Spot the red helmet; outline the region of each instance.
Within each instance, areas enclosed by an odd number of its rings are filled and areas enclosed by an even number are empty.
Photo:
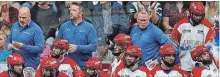
[[[68,49],[69,48],[69,44],[68,41],[67,41],[63,39],[57,39],[53,41],[53,46],[58,47],[64,49]]]
[[[171,44],[165,44],[161,46],[159,52],[160,56],[167,55],[172,54],[170,55],[175,55],[176,54],[176,50],[174,48]]]
[[[102,70],[102,61],[98,58],[90,58],[86,63],[86,68],[93,68],[97,69]]]
[[[7,64],[24,64],[24,60],[22,56],[20,54],[16,53],[12,54],[7,57]]]
[[[204,45],[200,45],[198,46],[192,50],[191,55],[192,59],[196,61],[196,58],[201,56],[202,54],[203,53],[208,51],[208,50]]]
[[[126,49],[125,54],[127,54],[137,56],[139,59],[141,57],[142,53],[140,48],[136,46],[132,45],[131,45]]]
[[[189,8],[190,13],[193,14],[197,14],[201,15],[205,14],[205,8],[202,2],[196,1],[195,2],[191,2]]]
[[[132,41],[130,36],[126,34],[118,34],[118,36],[117,34],[113,40],[115,44],[116,43],[117,43],[124,46],[128,46],[132,44]]]
[[[54,58],[50,57],[45,59],[40,63],[41,70],[43,68],[55,69],[58,69],[59,65],[59,61]]]

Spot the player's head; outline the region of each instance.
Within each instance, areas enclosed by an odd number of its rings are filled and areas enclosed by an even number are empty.
[[[161,46],[159,52],[160,58],[161,56],[162,63],[164,63],[167,67],[171,67],[174,66],[175,62],[175,59],[176,51],[172,45],[170,44],[165,44]]]
[[[193,26],[200,24],[204,17],[205,13],[205,8],[202,2],[196,1],[195,2],[191,2],[189,7],[190,17],[192,21]]]
[[[86,63],[86,76],[89,77],[97,77],[98,73],[100,73],[100,72],[102,69],[102,61],[98,58],[90,58]]]
[[[42,73],[42,77],[56,77],[56,74],[58,70],[59,65],[59,61],[54,58],[50,57],[45,59],[40,63],[40,69]]]
[[[192,50],[191,55],[192,59],[195,61],[201,62],[205,65],[208,65],[212,63],[212,55],[207,48],[203,45],[200,45],[198,46]]]
[[[131,37],[129,35],[125,34],[119,34],[117,35],[116,35],[113,41],[115,45],[114,46],[114,51],[112,52],[114,56],[118,56],[125,51],[128,46],[132,44]]]
[[[14,53],[14,54],[9,55],[7,59],[7,62],[9,70],[10,71],[17,76],[21,76],[24,74],[22,73],[24,66],[24,61],[23,57],[19,54],[18,53]]]
[[[131,68],[140,61],[142,54],[141,49],[139,47],[132,45],[131,45],[126,49],[124,58],[125,62],[125,66],[128,68]]]
[[[61,57],[59,56],[61,56],[68,51],[69,47],[69,45],[68,41],[67,41],[63,39],[57,39],[53,41],[52,52],[52,57],[57,59]]]

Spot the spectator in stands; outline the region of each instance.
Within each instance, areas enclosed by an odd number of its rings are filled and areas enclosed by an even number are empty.
[[[8,57],[8,55],[12,54],[12,51],[6,49],[5,43],[7,38],[5,37],[8,36],[4,33],[0,31],[0,57],[1,55],[0,60],[1,61],[5,62],[7,57]]]
[[[165,31],[170,29],[172,30],[177,22],[181,19],[189,15],[188,10],[185,6],[186,6],[185,2],[181,1],[172,1],[174,2],[169,2],[164,5],[163,10],[162,17],[163,15],[162,20],[163,20],[162,23],[163,27]]]
[[[97,32],[96,35],[97,33],[98,39],[98,47],[97,51],[99,55],[100,54],[108,52],[107,50],[107,46],[108,47],[106,43],[107,39],[107,35],[112,34],[113,32],[113,24],[116,24],[121,25],[119,29],[119,33],[126,33],[128,28],[127,19],[123,8],[118,2],[114,1],[101,1],[97,4],[96,4],[93,10],[93,23],[95,28]]]
[[[141,2],[137,1],[139,2],[132,2],[128,3],[127,7],[127,11],[130,15],[128,16],[134,16],[130,18],[134,18],[135,18],[134,20],[136,21],[136,18],[134,14],[141,10],[141,9],[145,10],[149,10],[151,14],[150,13],[151,17],[151,20],[150,21],[154,24],[158,26],[159,21],[160,22],[162,15],[162,11],[161,4],[159,2],[155,1],[154,2],[150,1],[139,1]],[[132,26],[134,26],[134,23],[131,23],[133,24],[129,24]],[[129,21],[131,22],[132,20],[132,19]],[[140,10],[138,9],[139,7],[140,9]]]
[[[38,24],[42,29],[44,33],[45,36],[46,34],[47,33],[48,33],[50,28],[58,27],[59,24],[57,14],[55,10],[51,4],[50,5],[50,1],[39,1],[38,4],[35,5],[31,10],[32,20]]]
[[[21,5],[24,7],[29,7],[27,8],[32,9],[36,2],[34,1],[27,1]]]
[[[18,9],[14,8],[16,7],[10,6],[10,3],[12,2],[0,2],[0,25],[2,26],[6,26],[6,28],[10,28],[12,24],[16,22],[18,19]]]
[[[21,54],[24,58],[24,66],[27,67],[31,67],[35,69],[36,69],[38,65],[40,62],[40,58],[39,54],[40,54],[44,46],[44,42],[43,33],[39,26],[31,20],[31,16],[29,8],[25,7],[22,7],[19,11],[19,22],[14,23],[12,26],[10,34],[8,36],[6,44],[8,50],[12,50],[13,53],[17,53]]]
[[[217,1],[207,1],[206,3],[205,10],[205,14],[206,12],[205,16],[206,20],[207,18],[211,24],[214,25],[215,21],[214,18],[216,11],[220,9],[219,6],[219,2]]]

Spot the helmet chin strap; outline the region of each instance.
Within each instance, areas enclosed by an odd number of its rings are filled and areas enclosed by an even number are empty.
[[[130,70],[135,70],[138,66],[138,64],[140,60],[140,58],[137,58],[135,62],[133,62],[135,63],[130,65],[126,68],[132,69]]]
[[[197,21],[193,18],[193,14],[191,12],[190,17],[190,22],[192,25],[193,26],[199,25],[203,19],[204,17],[204,15],[202,15],[202,18],[198,21]]]
[[[13,66],[11,65],[10,64],[11,68],[9,71],[10,76],[11,76],[14,77],[12,76],[18,77],[23,76],[23,73],[20,74],[15,71]]]
[[[132,68],[131,69],[131,70],[135,70],[138,66],[139,60],[137,61],[136,62]]]

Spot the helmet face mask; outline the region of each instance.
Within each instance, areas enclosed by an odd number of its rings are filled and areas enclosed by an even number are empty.
[[[131,68],[132,67],[140,61],[142,54],[141,49],[139,47],[132,45],[128,46],[128,47],[125,52],[125,58],[124,56],[125,65],[127,68]]]
[[[9,71],[10,71],[16,76],[23,76],[23,72],[24,66],[23,64],[10,64],[8,65]]]
[[[175,64],[175,55],[171,54],[172,55],[165,55],[161,57],[163,59],[161,59],[164,64],[168,67],[173,67]]]
[[[193,26],[195,26],[199,24],[200,24],[203,19],[204,15],[194,14],[190,14],[190,18],[191,17],[193,24],[192,22]]]
[[[42,70],[42,76],[45,77],[56,77],[56,69],[44,68],[40,69]]]
[[[212,55],[208,49],[203,45],[200,45],[196,47],[192,50],[191,55],[192,59],[195,61],[201,62],[205,65],[208,65],[212,63],[213,56]]]
[[[68,41],[67,41],[63,39],[57,39],[53,41],[52,52],[51,51],[52,57],[53,57],[57,59],[59,58],[68,51],[69,47],[69,45]]]
[[[58,47],[54,47],[53,45],[51,55],[52,57],[57,59],[61,57],[61,56],[67,52],[67,50],[66,49],[62,49]]]
[[[201,60],[199,61],[201,62],[205,65],[208,65],[212,63],[212,58],[210,52],[206,51],[202,53],[200,57]]]
[[[115,43],[114,46],[114,51],[113,49],[112,53],[114,56],[118,56],[125,51],[125,50],[124,46],[117,43]]]
[[[102,69],[102,61],[98,58],[91,58],[86,62],[85,67],[86,65],[86,77],[96,77],[98,74]]]
[[[192,21],[193,22],[191,22],[193,26],[195,26],[199,24],[200,24],[204,17],[205,13],[205,8],[202,2],[195,1],[197,2],[191,2],[189,8],[190,13],[190,17]]]
[[[58,68],[60,64],[58,60],[54,58],[50,57],[45,59],[40,63],[40,67],[42,74],[43,77],[55,77],[56,75],[57,70],[58,72]]]
[[[134,66],[139,60],[140,59],[136,56],[129,54],[125,54],[125,59],[124,57],[125,62],[125,66],[128,68],[130,68]]]
[[[98,70],[94,68],[86,68],[86,77],[97,77],[98,73]]]

